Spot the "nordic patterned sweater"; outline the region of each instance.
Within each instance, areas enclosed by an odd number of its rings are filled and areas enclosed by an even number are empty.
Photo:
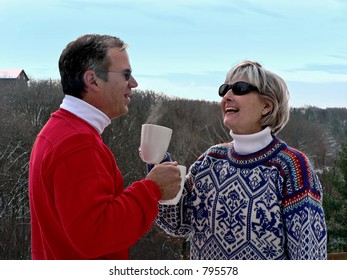
[[[190,241],[190,259],[326,259],[327,255],[326,241],[327,233],[322,205],[322,187],[307,158],[302,152],[287,146],[284,142],[275,137],[271,136],[269,145],[255,153],[244,155],[235,152],[234,142],[217,145],[210,148],[190,167],[181,199],[178,205],[159,205],[159,214],[156,221],[158,225],[168,233],[175,236],[188,237]]]

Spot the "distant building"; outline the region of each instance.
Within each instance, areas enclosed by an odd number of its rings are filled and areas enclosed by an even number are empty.
[[[28,84],[29,80],[28,76],[27,75],[23,69],[0,69],[0,86],[4,86],[16,84]]]

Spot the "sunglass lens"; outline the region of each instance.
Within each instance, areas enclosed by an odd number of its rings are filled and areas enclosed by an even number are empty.
[[[231,87],[227,84],[222,84],[219,89],[219,95],[222,97],[226,96],[225,95]]]
[[[130,80],[131,74],[131,72],[126,72],[125,71],[124,76],[127,81]]]
[[[243,83],[238,82],[234,84],[234,86],[233,90],[234,94],[238,95],[242,95],[246,93],[247,89],[247,85]]]
[[[243,82],[238,82],[233,85],[233,90],[234,94],[239,95],[244,95],[248,93],[252,90],[252,86],[250,84]]]

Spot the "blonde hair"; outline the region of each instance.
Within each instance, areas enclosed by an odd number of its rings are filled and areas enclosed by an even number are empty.
[[[242,61],[229,70],[226,76],[226,83],[230,82],[235,77],[241,77],[247,79],[245,80],[259,89],[261,95],[272,102],[273,106],[272,111],[265,115],[262,120],[261,125],[264,127],[270,126],[272,130],[272,134],[277,134],[287,123],[289,119],[290,109],[289,102],[290,94],[287,86],[284,80],[276,74],[262,67],[262,65],[254,61]]]

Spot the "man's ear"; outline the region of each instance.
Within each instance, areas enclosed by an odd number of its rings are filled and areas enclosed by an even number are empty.
[[[262,115],[265,116],[273,111],[273,106],[274,108],[272,101],[271,101],[267,99],[265,99],[264,102],[264,106],[262,111]]]
[[[86,89],[91,89],[93,91],[99,91],[99,85],[98,78],[93,70],[88,70],[84,73],[83,77]]]

